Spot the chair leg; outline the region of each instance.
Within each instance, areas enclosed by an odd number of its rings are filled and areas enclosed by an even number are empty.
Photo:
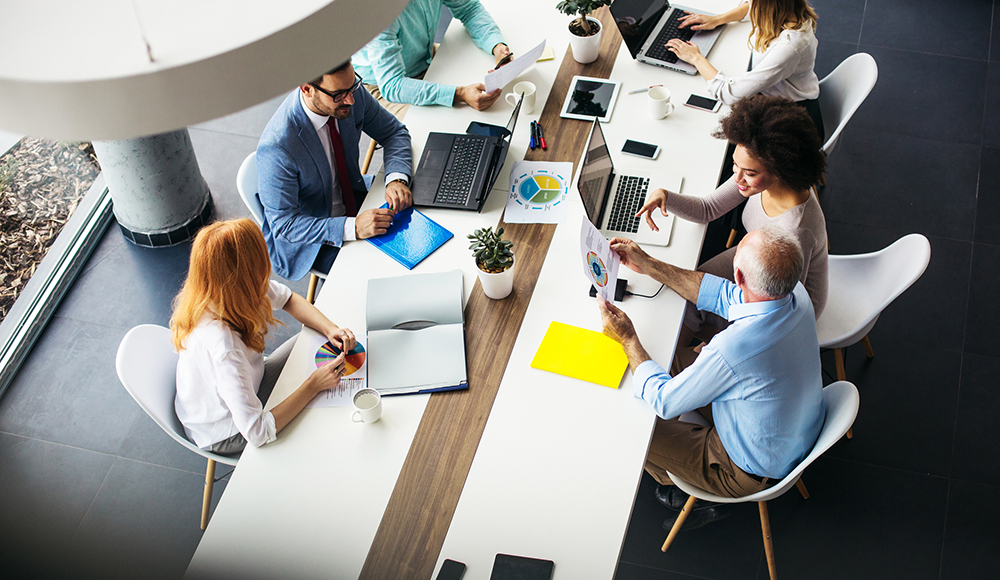
[[[796,482],[796,486],[803,498],[804,499],[809,499],[809,494],[807,489],[804,483],[800,477]]]
[[[666,552],[669,547],[678,533],[681,527],[693,508],[696,498],[693,496],[689,496],[685,504],[678,515],[664,543],[661,548],[661,552]]]
[[[376,142],[373,140],[371,140],[364,162],[361,168],[361,174],[367,174],[373,157],[374,152],[376,148]]]
[[[765,501],[758,502],[762,529],[766,557],[768,565],[771,580],[777,580],[775,557],[772,540],[767,504]]]
[[[869,358],[874,358],[874,353],[870,341],[867,335],[860,340],[864,348],[866,353]]]
[[[727,241],[726,246],[727,249],[733,247],[734,243],[735,243],[738,232],[736,229],[732,229]]]
[[[842,381],[846,380],[846,374],[843,355],[842,349],[836,348],[834,351],[835,361],[838,381]]]
[[[209,510],[211,502],[215,475],[216,463],[213,459],[208,459],[206,475],[203,502],[201,518],[201,529],[204,530],[207,528],[209,517]]]
[[[316,290],[318,283],[319,278],[314,274],[310,274],[310,279],[306,298],[310,304],[314,303]]]

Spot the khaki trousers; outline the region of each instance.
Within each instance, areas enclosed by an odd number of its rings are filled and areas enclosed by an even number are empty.
[[[759,482],[733,463],[720,440],[711,417],[711,406],[698,410],[711,423],[708,427],[680,421],[676,418],[668,420],[657,419],[644,470],[662,485],[674,484],[667,475],[668,471],[686,482],[717,495],[725,497],[743,497],[770,487],[778,481],[766,478]]]

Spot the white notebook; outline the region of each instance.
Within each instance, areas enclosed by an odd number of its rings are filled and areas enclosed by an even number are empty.
[[[386,396],[468,388],[465,350],[463,304],[463,276],[460,269],[449,272],[430,274],[419,274],[369,280],[367,297],[368,385]]]

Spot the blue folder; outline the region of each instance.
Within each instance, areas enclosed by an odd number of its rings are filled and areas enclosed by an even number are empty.
[[[415,209],[411,207],[395,215],[391,226],[385,234],[372,238],[368,238],[368,242],[407,268],[411,269],[451,238],[454,234]],[[389,204],[384,204],[381,208],[387,208]]]

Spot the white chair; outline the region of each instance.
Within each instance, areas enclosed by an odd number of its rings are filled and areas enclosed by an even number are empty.
[[[207,525],[217,462],[235,467],[239,458],[220,455],[200,449],[188,440],[174,409],[176,389],[176,368],[178,355],[174,350],[169,329],[156,325],[147,324],[134,327],[125,335],[117,351],[116,368],[118,376],[125,388],[142,409],[172,438],[186,448],[206,458],[207,466],[201,518],[201,530],[205,529]]]
[[[237,188],[241,197],[257,224],[262,226],[263,220],[263,208],[258,196],[258,177],[256,165],[256,152],[251,152],[244,161],[238,171],[237,178]],[[310,303],[314,302],[318,279],[326,279],[326,273],[315,269],[310,269],[310,280],[307,292],[306,298]]]
[[[930,244],[923,235],[910,233],[879,252],[846,256],[829,255],[829,287],[827,304],[817,323],[817,332],[821,349],[834,349],[837,380],[847,380],[842,349],[861,341],[869,358],[875,356],[867,335],[884,309],[923,274],[930,260]],[[854,435],[849,429],[847,434],[850,439]]]
[[[697,499],[720,503],[736,503],[757,502],[759,511],[767,561],[771,579],[776,580],[776,566],[767,507],[767,501],[779,497],[794,485],[798,487],[804,498],[808,499],[808,493],[800,480],[803,471],[814,461],[842,437],[852,424],[857,414],[859,406],[859,395],[855,385],[845,381],[840,381],[823,388],[823,396],[826,412],[824,424],[812,450],[801,463],[779,482],[770,488],[742,498],[732,498],[717,496],[682,480],[673,474],[667,474],[675,485],[690,496],[678,516],[661,549],[664,553],[672,543]]]
[[[820,91],[818,99],[824,123],[829,135],[821,150],[830,155],[843,129],[875,85],[878,75],[877,65],[873,57],[866,53],[857,53],[847,58],[828,75],[819,82]],[[830,127],[835,127],[832,132],[828,131]]]

